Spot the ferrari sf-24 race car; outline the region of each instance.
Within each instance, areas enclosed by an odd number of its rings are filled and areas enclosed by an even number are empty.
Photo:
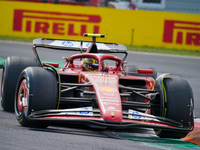
[[[113,43],[100,43],[96,42],[96,37],[105,37],[101,34],[93,34],[85,33],[84,36],[92,36],[92,42],[56,40],[50,39],[35,39],[33,42],[33,50],[36,58],[16,57],[8,57],[5,62],[3,70],[1,87],[2,99],[1,103],[2,107],[5,111],[15,111],[16,117],[18,121],[22,126],[29,127],[37,127],[44,128],[50,125],[50,123],[65,123],[84,124],[94,128],[111,128],[115,129],[136,128],[140,127],[147,128],[153,128],[157,136],[168,138],[183,138],[194,128],[193,107],[194,100],[192,90],[187,81],[181,78],[173,76],[168,73],[157,75],[156,69],[142,69],[135,66],[126,66],[127,49],[124,45]],[[58,63],[44,62],[42,63],[36,49],[37,47],[50,48],[55,50],[74,51],[81,52],[70,57],[65,59],[65,64],[60,69]],[[123,55],[121,57],[115,56],[117,54]]]

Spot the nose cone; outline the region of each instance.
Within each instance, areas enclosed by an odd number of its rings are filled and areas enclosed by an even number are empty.
[[[102,117],[104,120],[111,121],[122,121],[123,117],[122,119],[122,112],[120,111],[114,110],[116,111],[112,110],[106,110],[106,112],[105,110],[103,114],[102,112]]]
[[[101,116],[104,120],[111,121],[121,121],[123,119],[122,112],[122,108],[121,99],[118,88],[118,85],[114,84],[115,85],[111,84],[110,85],[98,87],[99,90],[96,93],[99,105],[99,107],[101,111]],[[112,85],[114,86],[111,86]]]
[[[84,75],[88,82],[89,81],[93,84],[93,88],[96,94],[96,96],[99,108],[101,113],[101,117],[105,120],[110,121],[121,121],[123,117],[122,112],[122,108],[121,99],[119,91],[119,79],[117,75],[112,75],[99,73],[92,73],[94,74],[90,74]]]

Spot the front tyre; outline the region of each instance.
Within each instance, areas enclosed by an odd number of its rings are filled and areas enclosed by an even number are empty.
[[[47,122],[41,122],[30,120],[29,117],[32,111],[46,110],[49,109],[56,109],[57,103],[58,88],[57,81],[55,74],[50,70],[45,69],[40,67],[27,67],[21,74],[19,78],[16,90],[14,107],[15,109],[16,118],[21,125],[27,127],[38,127],[43,128],[48,126],[50,124]]]
[[[14,101],[15,91],[18,79],[20,74],[26,67],[33,66],[39,66],[39,62],[36,59],[32,58],[25,57],[21,57],[11,56],[13,57],[8,57],[5,61],[3,70],[2,74],[1,91],[2,99],[1,104],[2,108],[6,111],[14,111]]]
[[[153,115],[159,115],[165,118],[171,119],[181,123],[182,124],[184,128],[190,128],[194,125],[193,112],[193,108],[194,102],[192,89],[186,80],[185,80],[181,78],[170,76],[166,76],[163,81],[164,87],[163,86],[164,92],[163,91],[164,98],[162,99],[160,112]],[[190,131],[186,132],[171,131],[165,130],[155,130],[155,132],[159,137],[166,138],[181,138],[185,137],[188,133]]]

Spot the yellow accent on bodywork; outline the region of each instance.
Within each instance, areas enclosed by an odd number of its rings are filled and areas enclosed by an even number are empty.
[[[78,77],[78,81],[80,84],[81,78],[81,74],[79,74]]]
[[[100,37],[104,38],[106,36],[103,34],[98,34],[88,33],[84,33],[84,36],[87,37]]]

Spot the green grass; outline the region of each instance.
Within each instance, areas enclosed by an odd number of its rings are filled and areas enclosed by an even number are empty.
[[[191,56],[198,56],[199,58],[200,54],[200,51],[188,50],[182,50],[174,49],[160,48],[148,47],[144,47],[132,46],[126,45],[128,50],[132,51],[143,52],[157,53],[168,54],[178,55]],[[23,42],[28,42],[32,43],[32,42],[34,38],[26,38],[12,37],[4,36],[0,36],[0,40],[8,41]]]

